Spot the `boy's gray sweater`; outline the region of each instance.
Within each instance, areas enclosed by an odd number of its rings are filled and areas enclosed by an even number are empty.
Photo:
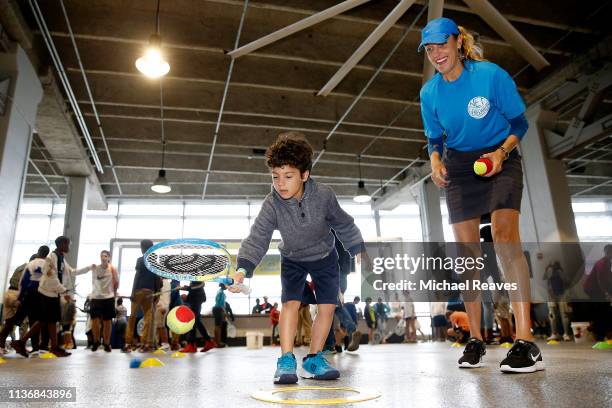
[[[279,245],[279,249],[282,256],[295,261],[308,262],[320,260],[329,255],[334,248],[334,237],[330,230],[333,228],[344,247],[354,256],[362,250],[363,244],[363,238],[352,217],[341,208],[332,189],[325,185],[317,183],[310,177],[305,183],[304,190],[301,200],[292,199],[284,200],[272,187],[272,191],[266,197],[247,238],[242,241],[237,260],[238,268],[244,268],[247,272],[246,276],[250,278],[254,270],[268,250],[272,235],[275,229],[280,231],[282,241]]]

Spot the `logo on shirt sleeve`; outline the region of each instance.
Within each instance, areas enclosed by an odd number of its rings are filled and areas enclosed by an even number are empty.
[[[488,112],[490,107],[490,102],[484,97],[478,96],[473,98],[472,98],[468,104],[467,109],[468,113],[472,118],[476,119],[480,119],[486,116]]]

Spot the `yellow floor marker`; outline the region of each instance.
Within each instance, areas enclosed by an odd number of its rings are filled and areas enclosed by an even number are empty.
[[[1,357],[0,358],[0,364],[2,364],[6,363],[6,360]]]
[[[462,344],[457,342],[455,342],[451,344],[451,347],[456,348],[461,348],[462,346]]]
[[[39,358],[44,359],[54,359],[58,357],[54,354],[50,352],[45,352],[47,353],[40,354]]]
[[[166,365],[159,360],[160,359],[154,358],[148,358],[141,363],[140,368],[151,367],[162,367]]]
[[[591,348],[596,349],[603,350],[612,349],[612,345],[609,345],[608,342],[600,341],[602,342],[598,342]]]
[[[182,358],[186,357],[186,354],[179,351],[176,351],[170,355],[172,356],[170,357],[175,358]]]
[[[505,348],[510,348],[512,347],[512,343],[508,342],[503,342],[505,343],[500,344],[500,347]]]
[[[279,404],[298,405],[327,405],[350,404],[372,400],[381,397],[381,392],[370,389],[356,389],[349,387],[330,387],[308,386],[297,386],[295,387],[286,387],[269,390],[258,391],[251,395],[252,398],[262,401]],[[311,399],[282,398],[279,394],[300,391],[317,391],[336,392],[341,391],[354,393],[356,394],[348,397],[331,398]]]
[[[612,339],[608,340],[607,341],[608,345],[612,346]]]
[[[558,345],[559,343],[559,341],[555,340],[551,340],[546,343],[549,345]]]
[[[165,355],[166,353],[162,348],[158,348],[155,352],[152,353],[155,355]]]

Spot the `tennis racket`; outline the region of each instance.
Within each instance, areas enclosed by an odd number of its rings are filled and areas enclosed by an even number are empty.
[[[250,294],[250,288],[244,284],[236,284],[229,274],[234,270],[229,252],[221,245],[213,241],[189,238],[184,239],[169,240],[158,243],[147,250],[143,256],[145,266],[152,272],[162,277],[182,281],[191,281],[208,282],[213,281],[238,288],[244,294]]]

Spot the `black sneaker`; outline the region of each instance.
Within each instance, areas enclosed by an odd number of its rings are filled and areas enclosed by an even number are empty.
[[[110,345],[109,344],[105,344],[104,347],[104,351],[107,352],[112,352],[112,349]]]
[[[482,367],[482,357],[486,354],[486,350],[485,345],[482,340],[472,337],[468,341],[463,353],[463,355],[458,361],[458,366],[461,368],[473,368]]]
[[[25,342],[21,340],[15,340],[11,341],[10,346],[19,354],[26,358],[29,356],[27,350],[25,346]]]
[[[67,352],[62,348],[58,347],[54,348],[53,348],[49,351],[57,357],[67,357],[71,355],[71,353]]]
[[[92,352],[96,352],[99,347],[100,347],[100,343],[94,343],[92,346],[91,350]]]
[[[361,337],[362,335],[360,331],[356,330],[351,335],[350,340],[350,344],[345,348],[349,351],[354,351],[358,350],[361,341]]]
[[[540,370],[544,370],[545,368],[540,351],[536,344],[523,340],[517,340],[507,354],[507,356],[500,364],[500,370],[503,372],[526,373],[531,373]]]

